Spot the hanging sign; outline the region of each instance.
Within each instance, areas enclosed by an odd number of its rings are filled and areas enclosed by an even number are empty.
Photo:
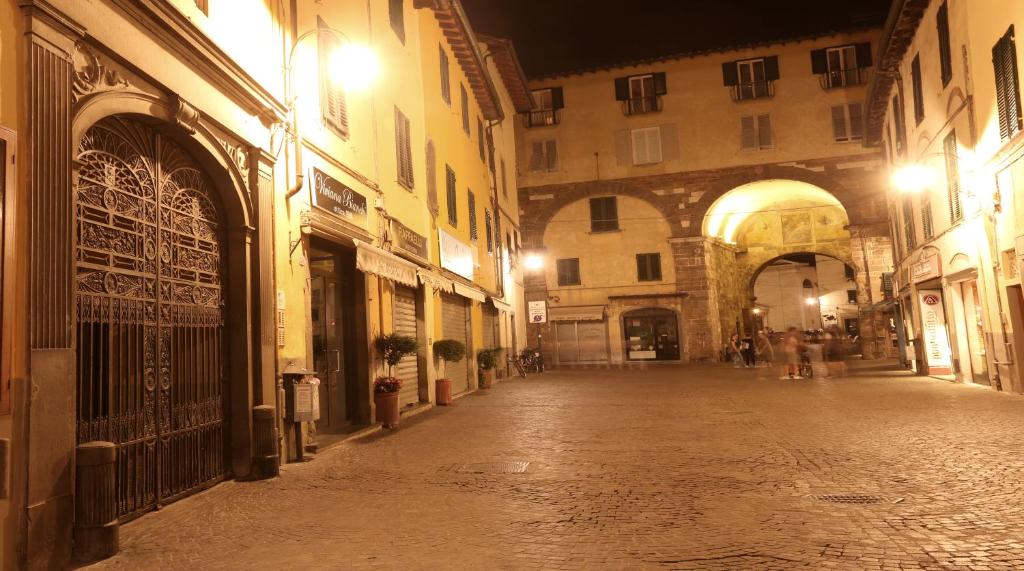
[[[364,223],[367,215],[367,198],[336,179],[314,167],[312,171],[311,192],[312,204],[317,207],[349,220]]]
[[[547,318],[546,301],[530,301],[528,304],[529,323],[542,324],[547,322]]]
[[[930,374],[952,374],[951,357],[951,351],[947,331],[945,325],[944,311],[941,301],[941,292],[934,290],[923,290],[918,293],[919,297],[925,357]]]
[[[392,233],[397,247],[420,258],[426,259],[428,257],[426,237],[415,232],[397,220],[391,220]]]

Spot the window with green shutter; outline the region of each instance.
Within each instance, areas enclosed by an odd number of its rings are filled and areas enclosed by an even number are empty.
[[[456,227],[458,222],[457,211],[457,201],[456,178],[455,172],[446,164],[446,192],[448,219],[449,223],[452,227]]]
[[[469,221],[470,239],[474,241],[478,239],[478,231],[476,215],[476,211],[475,194],[470,190],[468,193],[468,207]]]
[[[1014,32],[1014,28],[1012,24],[1006,32],[995,45],[992,50],[992,56],[996,88],[996,101],[997,105],[1001,138],[1005,140],[1012,137],[1021,130],[1022,124],[1018,74]]]

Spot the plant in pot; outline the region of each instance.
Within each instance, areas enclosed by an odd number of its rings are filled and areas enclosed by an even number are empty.
[[[496,347],[498,348],[485,349],[478,352],[477,356],[479,384],[480,388],[490,388],[493,384],[495,372],[504,348]]]
[[[442,372],[439,376],[436,382],[436,400],[438,405],[446,406],[451,404],[452,396],[452,380],[444,377],[444,372],[447,367],[447,363],[460,361],[465,357],[466,351],[465,345],[461,342],[451,339],[443,339],[435,342],[433,346],[435,357],[443,363],[442,368]]]
[[[399,420],[399,392],[403,381],[392,375],[393,368],[406,356],[413,354],[417,351],[418,344],[415,338],[410,336],[396,333],[379,335],[374,341],[375,347],[387,366],[387,375],[378,377],[374,383],[374,396],[376,408],[376,419],[386,427],[391,428],[397,427]]]

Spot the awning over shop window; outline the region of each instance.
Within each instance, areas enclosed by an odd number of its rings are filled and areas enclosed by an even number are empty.
[[[360,271],[373,274],[412,287],[417,287],[417,269],[415,265],[381,249],[359,241],[355,241],[357,247],[356,266]]]
[[[511,305],[503,301],[496,298],[491,297],[490,299],[495,308],[503,311],[510,312],[513,310]]]
[[[432,288],[436,290],[450,293],[454,292],[454,282],[451,280],[435,273],[420,269],[417,272],[420,282],[424,285]]]
[[[487,298],[485,294],[477,290],[454,281],[454,289],[455,293],[464,297],[480,302],[485,302]]]
[[[600,321],[604,319],[604,312],[605,306],[601,305],[595,306],[554,307],[548,309],[548,321]]]

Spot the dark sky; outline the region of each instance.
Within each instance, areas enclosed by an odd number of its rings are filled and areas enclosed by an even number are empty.
[[[786,38],[821,32],[873,25],[882,26],[892,0],[516,0],[462,0],[475,29],[480,32],[512,39],[527,75],[534,76],[656,56]]]

